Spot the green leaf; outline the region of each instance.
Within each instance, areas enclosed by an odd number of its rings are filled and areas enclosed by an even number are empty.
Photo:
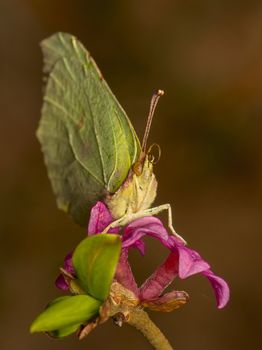
[[[77,324],[76,324],[68,326],[64,328],[63,328],[48,332],[49,335],[55,338],[61,338],[69,335],[76,332],[80,327],[81,325],[81,323]]]
[[[114,193],[125,180],[131,166],[139,157],[141,148],[139,141],[130,121],[103,78],[94,61],[88,52],[74,36],[64,33],[57,33],[41,43],[44,59],[44,72],[48,74],[41,119],[37,134],[42,147],[49,175],[59,208],[69,212],[77,223],[86,226],[89,207],[109,193]]]
[[[66,296],[58,298],[53,301],[49,303],[45,310],[40,314],[37,317],[33,322],[30,328],[31,333],[38,332],[45,332],[61,330],[65,330],[69,331],[70,327],[78,325],[88,320],[94,316],[99,313],[99,307],[101,306],[101,302],[87,295],[77,295],[75,296]]]
[[[97,299],[103,301],[107,298],[118,261],[121,249],[121,240],[119,235],[109,234],[98,234],[84,239],[76,248],[73,255],[73,265],[81,285],[86,292]]]

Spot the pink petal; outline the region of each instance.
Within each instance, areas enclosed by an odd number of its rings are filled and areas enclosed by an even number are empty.
[[[72,263],[72,252],[69,252],[64,259],[64,263],[63,266],[64,270],[73,275],[75,274]],[[63,275],[64,274],[59,274],[55,282],[56,287],[62,290],[68,290],[69,288],[69,286],[66,280]]]
[[[168,241],[168,233],[159,219],[155,217],[144,217],[134,221],[128,225],[125,229],[123,239],[123,247],[128,248],[134,245],[135,242],[141,239],[145,235],[154,237],[161,241],[165,246]]]
[[[75,273],[72,262],[72,256],[73,252],[69,252],[71,253],[68,253],[64,259],[64,269],[68,272],[72,274],[74,274]]]
[[[90,218],[88,226],[88,235],[93,235],[99,233],[101,233],[113,220],[110,212],[106,206],[103,202],[97,202],[95,206],[91,209]],[[114,228],[109,230],[110,233],[116,233],[120,230],[118,228]]]
[[[217,307],[220,309],[224,307],[228,303],[230,296],[230,292],[228,284],[220,277],[215,275],[211,270],[208,270],[201,273],[206,277],[207,277],[213,288],[215,295],[217,303]]]
[[[55,281],[55,284],[58,289],[64,290],[64,291],[69,289],[69,286],[67,282],[62,274],[60,274]]]
[[[130,266],[128,260],[128,249],[122,249],[122,251],[120,257],[115,275],[115,279],[126,288],[130,290],[137,296],[139,295],[139,291],[135,280]]]
[[[144,257],[145,253],[145,243],[141,240],[137,240],[134,245],[134,247],[138,249],[142,256],[143,255]]]
[[[167,287],[174,279],[178,273],[178,266],[179,258],[177,252],[171,252],[168,257],[162,265],[158,267],[155,271],[143,284],[140,289],[140,300],[144,300],[157,298]]]
[[[179,257],[178,268],[178,274],[181,279],[184,279],[194,274],[201,273],[207,277],[212,286],[214,290],[218,308],[222,308],[226,305],[229,300],[230,292],[229,288],[226,282],[222,278],[215,275],[210,269],[210,265],[204,260],[202,258],[199,253],[193,250],[178,242],[176,238],[172,236],[169,240],[170,246],[173,250],[178,252]]]
[[[176,247],[177,250],[179,255],[179,263],[178,274],[181,279],[184,279],[192,275],[202,272],[206,270],[210,267],[208,263],[202,259],[198,252],[195,251],[191,249],[181,245]]]

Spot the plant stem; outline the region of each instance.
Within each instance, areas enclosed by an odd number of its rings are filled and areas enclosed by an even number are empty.
[[[138,329],[147,339],[153,347],[157,350],[173,350],[173,349],[168,341],[164,335],[160,330],[152,321],[149,317],[147,313],[141,309],[135,308],[133,308],[129,315],[128,320],[127,318],[126,322]]]

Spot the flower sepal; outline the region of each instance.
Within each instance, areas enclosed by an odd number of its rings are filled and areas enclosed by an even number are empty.
[[[178,291],[174,290],[174,291],[167,293],[166,293],[158,298],[146,300],[141,302],[141,305],[146,308],[148,308],[153,311],[164,312],[171,312],[177,309],[188,302],[189,298],[189,296],[186,292],[182,291]]]

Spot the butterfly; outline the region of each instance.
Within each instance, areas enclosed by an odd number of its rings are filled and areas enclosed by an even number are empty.
[[[159,98],[164,92],[159,89],[152,97],[148,119],[142,146],[128,117],[105,81],[95,62],[82,44],[72,35],[65,33],[57,33],[41,42],[44,60],[45,86],[41,118],[37,132],[37,136],[40,141],[52,187],[56,197],[59,208],[69,213],[77,224],[85,226],[87,222],[88,211],[99,200],[103,200],[108,207],[114,220],[105,230],[118,226],[123,226],[136,219],[147,216],[156,215],[163,210],[168,210],[168,224],[172,233],[176,234],[172,224],[172,215],[170,203],[151,208],[157,192],[157,181],[153,171],[154,158],[151,152],[152,146],[147,151],[147,141],[154,111]]]

